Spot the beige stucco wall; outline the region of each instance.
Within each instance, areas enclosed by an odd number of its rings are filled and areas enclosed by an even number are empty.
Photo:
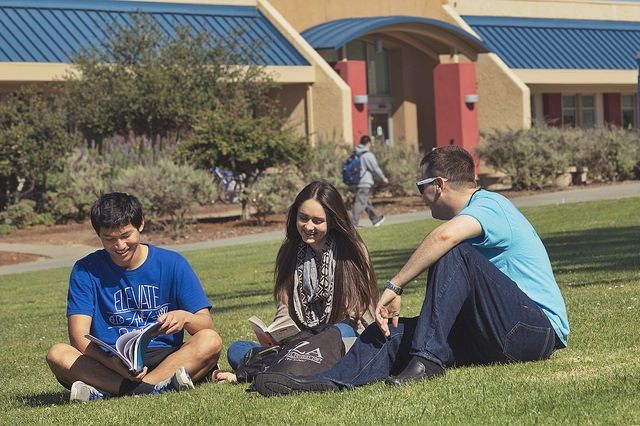
[[[351,91],[347,85],[313,48],[308,44],[282,15],[281,11],[265,0],[257,0],[257,7],[299,51],[313,67],[315,80],[309,87],[306,93],[306,130],[309,134],[309,141],[312,145],[318,140],[332,141],[337,143],[352,144]]]
[[[531,122],[530,99],[530,92],[528,87],[520,81],[513,79],[509,69],[504,64],[495,54],[484,54],[478,58],[476,71],[477,75],[479,100],[478,109],[479,126],[481,132],[489,132],[494,129],[518,129],[530,127]]]
[[[299,32],[321,23],[343,18],[402,15],[424,17],[439,19],[442,14],[440,6],[448,1],[444,0],[314,0],[270,0],[270,2],[285,18]]]
[[[636,2],[605,1],[597,0],[494,0],[490,1],[468,0],[449,0],[449,4],[461,15],[498,16],[506,16],[540,18],[589,19],[598,20],[631,21],[640,21],[640,5]]]
[[[390,82],[393,89],[394,97],[392,101],[392,116],[394,124],[394,140],[399,141],[405,141],[416,143],[425,151],[435,146],[435,115],[433,105],[433,83],[432,72],[436,63],[426,55],[410,47],[404,47],[392,50],[389,60],[394,65],[390,67]]]

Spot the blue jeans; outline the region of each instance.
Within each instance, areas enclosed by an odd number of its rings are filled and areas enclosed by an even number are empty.
[[[227,350],[227,359],[232,369],[235,370],[247,352],[256,347],[262,347],[259,343],[248,341],[244,341],[236,341],[231,344]],[[357,333],[353,326],[347,322],[342,322],[334,325],[341,331],[341,337],[357,337]]]
[[[376,323],[369,326],[360,336],[351,349],[339,363],[319,376],[346,387],[357,386],[384,379],[401,371],[413,355],[423,357],[443,367],[476,364],[485,364],[540,360],[548,358],[556,347],[556,335],[546,315],[516,284],[472,247],[465,243],[456,246],[435,263],[429,270],[426,295],[419,316],[414,318],[401,318],[397,328],[389,324],[391,335],[385,338]]]

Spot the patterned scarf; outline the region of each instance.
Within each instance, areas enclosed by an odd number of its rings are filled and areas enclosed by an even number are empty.
[[[334,275],[336,259],[336,244],[332,237],[328,236],[322,254],[322,259],[317,259],[314,250],[307,244],[302,242],[298,245],[296,267],[294,278],[293,296],[295,313],[300,323],[310,327],[326,323],[330,317],[331,313],[334,293]],[[321,261],[319,266],[317,260]]]

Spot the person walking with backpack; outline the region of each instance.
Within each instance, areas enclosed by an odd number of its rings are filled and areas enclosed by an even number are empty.
[[[386,218],[382,215],[378,215],[375,211],[369,197],[371,189],[374,184],[374,175],[386,184],[388,180],[381,169],[374,153],[370,151],[371,145],[371,140],[369,136],[365,135],[361,137],[359,144],[354,150],[354,154],[360,161],[360,170],[358,182],[344,182],[349,186],[349,190],[355,194],[354,200],[352,216],[354,224],[358,228],[361,214],[363,210],[366,212],[373,226],[377,227],[381,225]]]

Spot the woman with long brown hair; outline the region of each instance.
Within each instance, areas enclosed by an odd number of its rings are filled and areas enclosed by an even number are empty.
[[[288,210],[286,234],[276,258],[274,296],[277,308],[275,321],[289,315],[301,330],[324,324],[336,324],[344,337],[354,337],[368,325],[374,322],[373,310],[377,302],[378,294],[375,275],[367,249],[351,220],[341,195],[334,186],[325,181],[314,181],[301,190]],[[235,369],[245,353],[259,344],[253,342],[237,341],[230,346],[227,353],[228,362]]]

